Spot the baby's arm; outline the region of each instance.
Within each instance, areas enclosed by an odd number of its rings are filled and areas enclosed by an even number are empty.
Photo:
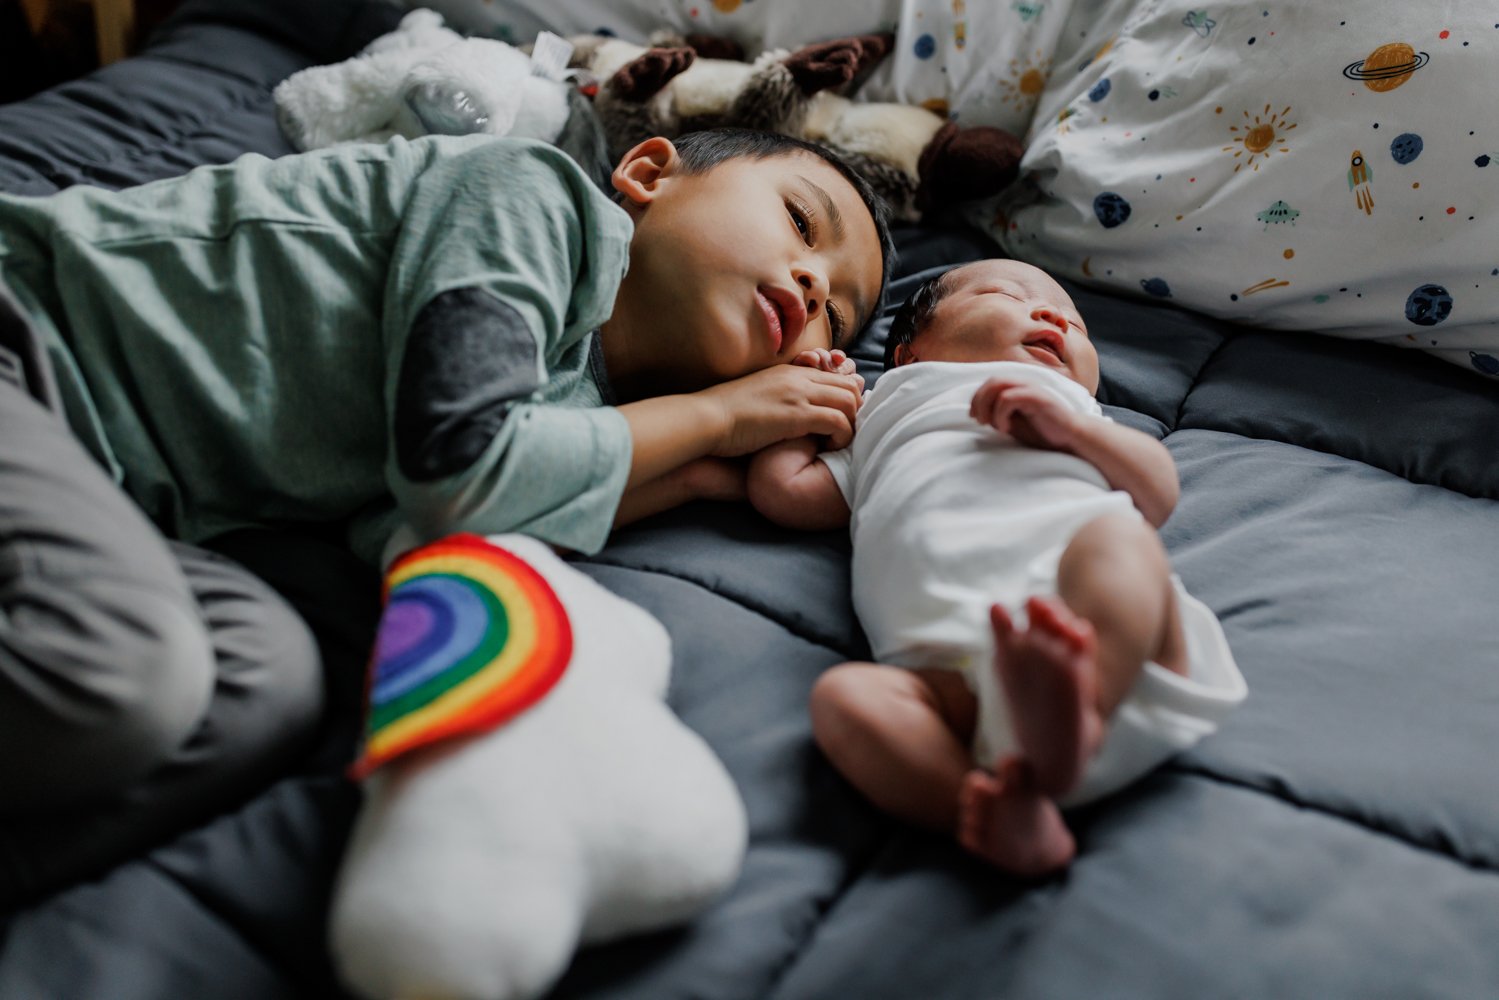
[[[849,507],[828,466],[818,458],[818,445],[813,438],[804,437],[769,446],[752,459],[747,482],[748,497],[751,503],[763,516],[781,526],[805,530],[829,530],[847,527],[850,515]]]
[[[1111,488],[1127,492],[1144,517],[1157,528],[1165,522],[1179,498],[1179,482],[1173,458],[1161,442],[1140,431],[1110,421],[1082,415],[1068,407],[1049,392],[1026,383],[1016,383],[997,378],[988,380],[975,394],[970,411],[975,419],[1013,437],[1023,445],[1066,452],[1088,461],[1099,469]]]
[[[804,437],[779,443],[759,452],[752,461],[746,485],[750,501],[762,515],[782,526],[807,530],[829,530],[848,526],[849,507],[828,466],[818,459],[819,448],[814,438]],[[823,371],[851,375],[855,372],[854,362],[841,350],[814,349],[803,352],[794,359],[793,364]],[[833,447],[842,447],[847,441],[834,438]]]
[[[1098,468],[1112,488],[1128,493],[1146,520],[1158,528],[1169,518],[1179,497],[1179,481],[1174,461],[1165,446],[1158,440],[1138,430],[1116,423],[1095,418],[1080,417],[1080,430],[1070,450]]]

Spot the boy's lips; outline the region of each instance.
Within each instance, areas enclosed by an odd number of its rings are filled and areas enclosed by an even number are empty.
[[[778,353],[786,342],[796,342],[806,326],[806,310],[799,296],[787,290],[771,286],[761,286],[756,289],[756,301],[765,317],[770,331],[774,351]]]
[[[1042,329],[1027,335],[1021,344],[1033,355],[1049,365],[1066,366],[1066,359],[1064,351],[1065,340],[1058,331],[1050,329]]]

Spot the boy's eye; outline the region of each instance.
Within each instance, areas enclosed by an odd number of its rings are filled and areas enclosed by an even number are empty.
[[[834,302],[829,302],[827,308],[830,324],[830,332],[834,346],[840,346],[843,341],[843,337],[846,330],[846,323],[841,309]]]
[[[815,231],[815,226],[812,220],[810,212],[794,202],[787,202],[787,209],[793,223],[808,245],[812,244]]]

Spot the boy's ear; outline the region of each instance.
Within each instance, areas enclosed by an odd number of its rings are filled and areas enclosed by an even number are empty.
[[[657,136],[639,143],[624,155],[612,173],[611,180],[613,187],[633,206],[645,206],[654,198],[659,188],[659,182],[678,168],[679,158],[676,149],[668,138]]]
[[[911,363],[918,360],[908,342],[896,345],[893,359],[896,367],[900,367]]]

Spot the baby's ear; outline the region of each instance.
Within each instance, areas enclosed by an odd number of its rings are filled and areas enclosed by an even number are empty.
[[[629,204],[642,207],[650,203],[659,191],[660,182],[678,169],[680,160],[674,145],[665,137],[657,136],[643,141],[628,151],[621,159],[611,175],[611,183]]]
[[[918,360],[908,342],[897,345],[893,357],[894,367],[900,367]]]

